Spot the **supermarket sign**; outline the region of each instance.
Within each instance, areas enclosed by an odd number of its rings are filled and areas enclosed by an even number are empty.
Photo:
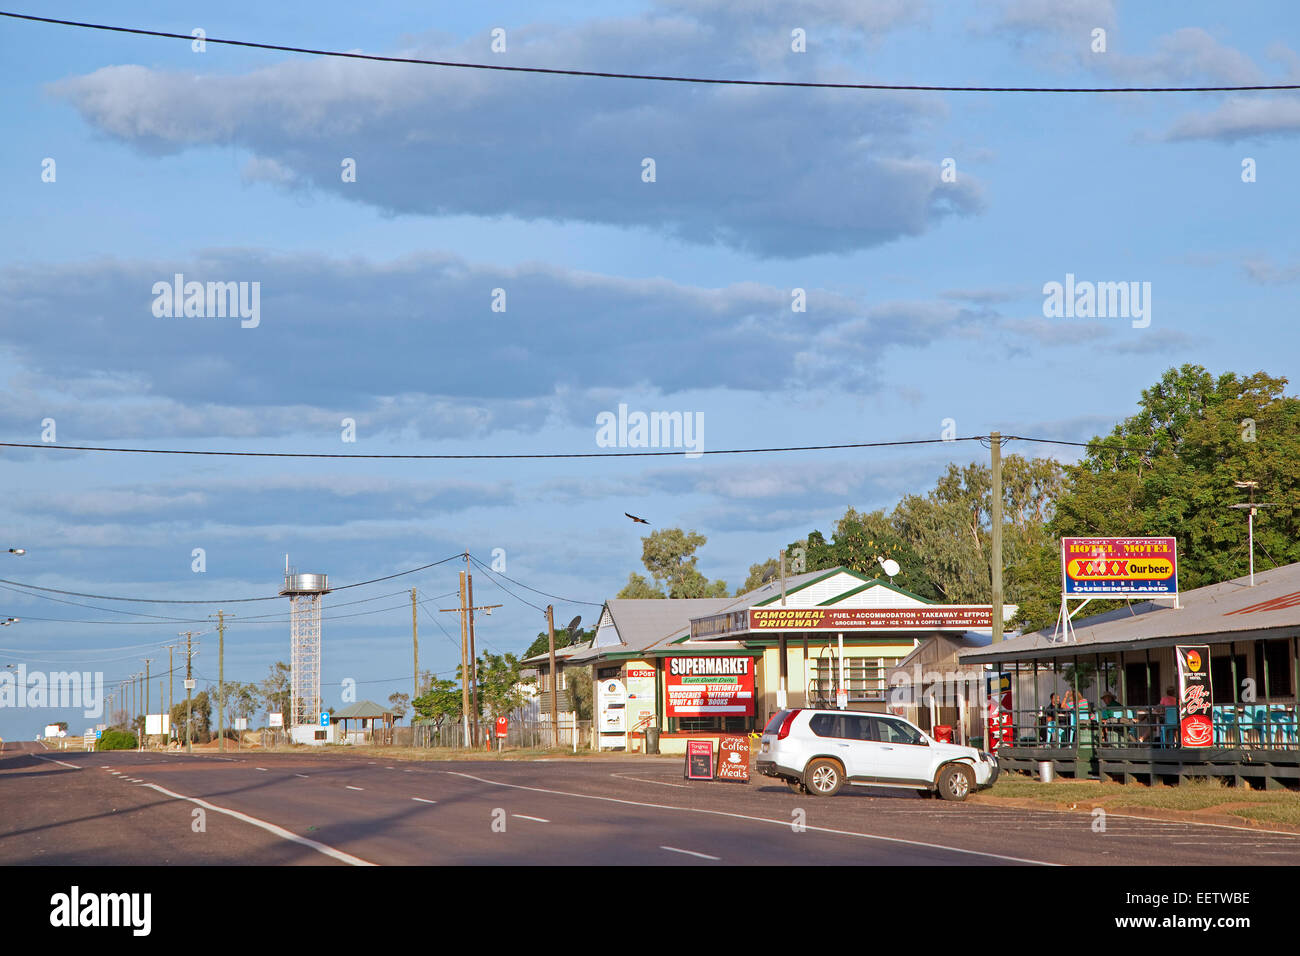
[[[1146,598],[1166,596],[1173,597],[1178,593],[1177,574],[1176,539],[1172,537],[1146,537],[1114,538],[1063,538],[1061,544],[1064,597]]]
[[[752,716],[754,712],[754,660],[748,656],[669,657],[665,661],[665,714],[669,717],[686,717],[708,715],[737,715]]]

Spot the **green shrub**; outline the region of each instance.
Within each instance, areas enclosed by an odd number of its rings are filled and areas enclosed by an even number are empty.
[[[134,734],[122,731],[112,730],[106,730],[96,744],[97,751],[137,749],[138,741]]]

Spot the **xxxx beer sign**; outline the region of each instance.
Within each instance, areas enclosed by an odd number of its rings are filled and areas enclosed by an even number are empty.
[[[1147,598],[1178,595],[1176,541],[1173,537],[1153,537],[1117,538],[1062,538],[1063,593],[1065,597]]]

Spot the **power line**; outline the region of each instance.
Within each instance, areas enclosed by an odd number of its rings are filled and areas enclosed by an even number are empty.
[[[604,604],[560,597],[531,587],[489,567],[471,554],[469,558],[486,571],[500,576],[523,588],[565,603],[578,604],[603,608]]]
[[[1029,93],[1166,93],[1280,91],[1300,89],[1298,84],[1270,84],[1231,86],[1163,87],[1063,87],[965,86],[818,82],[812,81],[754,80],[532,67],[390,56],[300,47],[251,41],[205,37],[205,43],[327,57],[389,63],[516,73],[729,86],[916,92]],[[191,43],[197,38],[193,35],[50,18],[0,11],[0,16],[25,21],[158,38],[176,39]]]
[[[478,454],[387,454],[220,451],[65,445],[61,444],[0,442],[0,447],[13,448],[141,454],[266,458],[366,460],[525,460],[681,457],[685,455],[733,455],[942,444],[980,440],[986,436],[968,436],[949,439],[924,439],[815,445],[686,451],[681,449],[668,451]]]
[[[248,603],[272,600],[283,600],[283,595],[253,598],[189,600],[169,599],[144,599],[128,597],[93,594],[38,586],[0,578],[0,583],[42,592],[104,600],[110,600],[135,603],[166,604],[179,604],[192,605]],[[464,555],[457,554],[429,564],[377,578],[331,588],[330,591],[338,591],[380,582],[422,571],[462,557]]]

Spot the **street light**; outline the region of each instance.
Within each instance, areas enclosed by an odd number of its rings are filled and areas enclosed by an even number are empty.
[[[8,548],[8,553],[16,555],[23,555],[26,553],[25,549],[19,548]]]

